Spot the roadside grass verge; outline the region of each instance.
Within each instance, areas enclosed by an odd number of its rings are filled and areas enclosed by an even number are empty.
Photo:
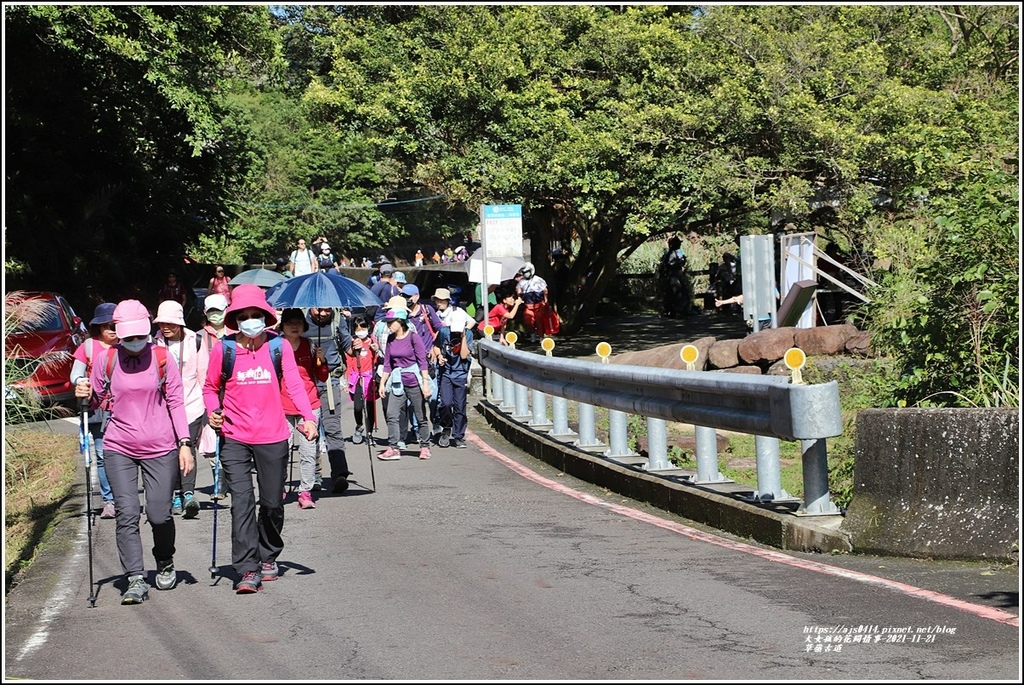
[[[44,429],[7,426],[5,438],[4,510],[5,514],[5,595],[18,582],[20,575],[31,563],[40,545],[45,539],[63,504],[72,493],[77,474],[78,439],[75,435],[55,434]]]

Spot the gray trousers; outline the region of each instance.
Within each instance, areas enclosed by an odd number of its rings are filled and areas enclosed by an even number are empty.
[[[404,386],[404,396],[396,396],[390,393],[386,396],[385,408],[388,431],[388,444],[392,447],[397,447],[397,443],[405,437],[401,432],[400,426],[401,418],[410,407],[418,423],[418,437],[421,447],[429,447],[429,428],[426,415],[427,407],[421,388],[417,386]]]
[[[317,438],[308,441],[298,428],[304,420],[300,415],[288,415],[287,418],[292,430],[289,446],[289,459],[294,458],[293,452],[298,454],[300,469],[300,492],[308,492],[312,490],[314,483],[318,458]],[[313,413],[319,423],[320,409],[314,409]]]
[[[333,390],[335,408],[333,412],[329,409],[326,383],[317,383],[319,398],[321,403],[320,414],[320,422],[326,438],[326,451],[328,455],[332,479],[344,479],[351,474],[347,464],[344,436],[342,432],[341,422],[342,404],[348,401],[347,392],[347,385],[343,385],[338,378],[332,376],[327,379]]]
[[[199,437],[203,426],[205,422],[205,413],[189,424],[189,434],[192,444],[191,450],[196,467],[198,464],[198,451]],[[196,485],[197,473],[197,469],[193,468],[191,472],[187,475],[182,474],[179,469],[179,474],[176,484],[176,489],[183,495],[187,492],[194,492]]]
[[[125,575],[144,575],[145,567],[140,529],[141,507],[138,490],[138,478],[141,471],[146,501],[146,516],[152,529],[154,542],[152,552],[156,560],[172,559],[175,551],[175,526],[171,511],[171,503],[174,486],[179,474],[177,450],[157,458],[137,459],[108,449],[104,451],[105,469],[114,497],[116,512],[115,520],[117,549]]]
[[[261,562],[275,562],[284,545],[282,535],[284,519],[283,487],[288,457],[288,440],[268,444],[250,445],[225,437],[221,446],[221,466],[226,476],[231,497],[232,541],[232,563],[239,576],[250,571],[259,571]],[[251,471],[255,465],[260,507],[258,518]]]

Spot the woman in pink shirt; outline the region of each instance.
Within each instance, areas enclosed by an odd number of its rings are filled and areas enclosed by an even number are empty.
[[[154,338],[156,344],[166,348],[179,367],[183,382],[186,418],[188,422],[188,434],[192,442],[192,453],[196,457],[205,411],[202,392],[207,370],[208,355],[202,355],[199,349],[201,341],[194,332],[185,327],[183,308],[177,301],[167,300],[160,304],[154,321],[159,329]],[[189,473],[181,473],[176,485],[176,492],[172,501],[172,514],[188,519],[197,517],[200,511],[200,505],[194,494],[196,483],[196,470],[192,469]]]
[[[315,439],[318,431],[315,417],[296,365],[295,354],[289,344],[270,342],[278,336],[267,329],[277,322],[276,312],[267,302],[263,291],[258,286],[246,284],[235,287],[231,304],[226,311],[226,324],[239,332],[216,343],[211,352],[203,396],[210,426],[222,433],[220,459],[232,499],[232,563],[240,578],[235,587],[237,594],[256,593],[264,582],[276,580],[279,574],[276,560],[283,549],[282,535],[284,516],[282,485],[285,477],[291,428],[286,418],[281,389],[286,390],[303,421],[299,430],[309,440]],[[234,360],[226,381],[222,384],[224,350],[227,345],[235,346]],[[260,509],[258,519],[251,470],[256,465]],[[280,344],[281,379],[277,375],[271,348]]]
[[[214,294],[218,294],[225,298],[226,302],[230,304],[231,296],[229,280],[225,273],[225,269],[223,265],[216,265],[215,270],[215,274],[209,281],[207,292],[207,296]]]
[[[121,604],[139,604],[148,597],[140,529],[141,510],[137,484],[141,470],[146,502],[146,515],[153,532],[153,551],[157,565],[156,588],[169,591],[177,584],[173,556],[175,549],[175,526],[171,511],[172,494],[179,471],[189,472],[194,466],[185,413],[183,386],[178,368],[172,359],[166,359],[161,373],[159,355],[149,339],[151,327],[148,310],[136,299],[119,302],[113,313],[116,334],[121,342],[94,360],[89,380],[79,379],[75,393],[80,400],[92,398],[94,406],[104,405],[111,412],[104,434],[104,456],[106,472],[116,503],[116,540],[120,559],[128,581]]]

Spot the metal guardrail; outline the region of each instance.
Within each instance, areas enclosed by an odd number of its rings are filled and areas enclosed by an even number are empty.
[[[758,487],[751,501],[762,502],[794,501],[780,488],[778,439],[802,441],[804,501],[796,513],[806,515],[840,513],[829,499],[826,440],[842,433],[837,383],[799,385],[782,376],[755,376],[739,373],[691,371],[599,363],[546,356],[519,350],[486,339],[478,341],[477,356],[489,379],[488,397],[501,401],[514,419],[538,428],[550,429],[550,438],[567,437],[563,399],[580,402],[580,448],[600,446],[593,438],[593,405],[609,410],[611,448],[604,454],[611,457],[628,456],[626,414],[635,414],[647,419],[649,451],[648,471],[673,469],[666,457],[664,421],[693,424],[696,428],[697,476],[693,483],[728,482],[718,471],[714,430],[719,429],[756,435]],[[556,419],[551,423],[546,416],[546,395],[551,397]],[[533,389],[534,412],[528,406],[526,388]]]

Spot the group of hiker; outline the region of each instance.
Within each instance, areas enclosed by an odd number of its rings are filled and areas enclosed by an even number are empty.
[[[99,518],[115,518],[117,548],[126,581],[121,604],[138,604],[149,598],[140,525],[139,474],[145,495],[145,515],[152,530],[157,590],[170,590],[177,584],[175,515],[194,519],[201,511],[196,492],[196,462],[205,456],[214,472],[213,507],[230,495],[232,564],[237,577],[233,590],[240,594],[254,593],[279,577],[277,560],[282,551],[288,463],[293,446],[299,458],[298,508],[314,509],[314,493],[327,487],[320,473],[322,452],[328,456],[331,492],[341,494],[350,486],[341,413],[350,403],[357,428],[350,439],[356,444],[374,438],[378,401],[387,426],[387,447],[375,456],[387,462],[402,458],[411,424],[419,460],[431,459],[431,446],[465,448],[467,395],[476,320],[451,302],[451,293],[440,287],[428,303],[421,300],[417,286],[407,283],[380,304],[355,311],[317,307],[274,309],[259,286],[242,284],[231,288],[229,301],[222,293],[211,293],[204,300],[205,323],[199,331],[188,330],[179,300],[160,301],[155,318],[138,299],[98,305],[89,323],[90,337],[77,349],[71,379],[82,410],[82,437],[92,443],[103,504]]]

